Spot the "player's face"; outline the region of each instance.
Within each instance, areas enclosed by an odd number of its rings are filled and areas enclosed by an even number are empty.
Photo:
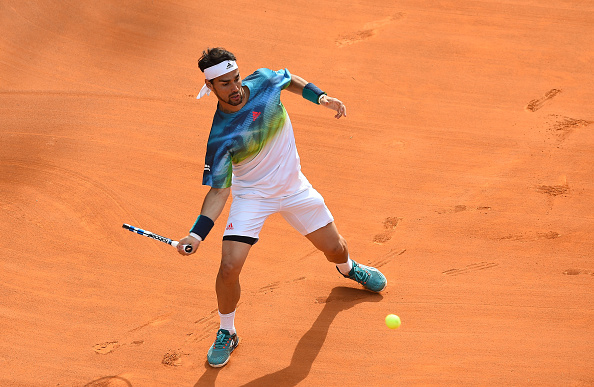
[[[234,71],[223,75],[211,81],[213,91],[220,101],[232,106],[238,106],[243,102],[244,94],[242,87],[242,81],[239,73],[239,69],[235,69]]]

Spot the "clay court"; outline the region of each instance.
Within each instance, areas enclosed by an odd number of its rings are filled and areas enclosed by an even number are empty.
[[[594,5],[590,0],[420,1],[206,1],[25,1],[7,0],[0,2],[0,332],[0,386],[446,386],[594,386]],[[382,295],[368,292],[342,277],[311,244],[276,214],[268,220],[244,267],[236,324],[241,343],[224,369],[209,368],[205,357],[219,327],[214,282],[220,260],[221,240],[229,204],[197,254],[183,258],[171,247],[121,229],[125,222],[177,240],[185,236],[195,220],[208,188],[202,185],[205,149],[217,98],[195,99],[205,79],[196,64],[203,49],[220,46],[234,52],[243,77],[259,68],[288,69],[345,102],[349,116],[335,121],[333,112],[287,92],[282,100],[293,122],[303,172],[324,197],[355,261],[379,267],[390,281]],[[392,312],[403,320],[400,329],[387,329],[383,318]]]

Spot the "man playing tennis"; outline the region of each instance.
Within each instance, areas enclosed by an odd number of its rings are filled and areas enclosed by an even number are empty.
[[[204,199],[200,214],[189,235],[181,239],[177,249],[180,254],[187,255],[182,246],[189,243],[193,254],[206,237],[221,213],[232,190],[233,196],[222,244],[222,257],[216,283],[220,328],[207,356],[209,364],[214,367],[224,367],[238,343],[234,322],[236,307],[240,298],[240,273],[252,245],[258,241],[259,234],[267,217],[278,212],[298,231],[302,234],[334,264],[342,275],[357,282],[367,289],[376,292],[382,291],[387,283],[385,276],[377,269],[359,264],[349,257],[346,241],[339,233],[321,195],[314,189],[302,173],[291,122],[280,100],[281,91],[286,90],[297,94],[312,102],[335,110],[337,119],[346,116],[346,108],[340,100],[330,97],[317,87],[285,69],[277,71],[262,68],[242,80],[233,54],[221,48],[213,48],[203,52],[198,64],[206,79],[198,99],[213,92],[218,99],[218,106],[214,116],[206,151],[203,184],[211,187]]]

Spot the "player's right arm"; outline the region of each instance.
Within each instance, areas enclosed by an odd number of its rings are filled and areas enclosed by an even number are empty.
[[[218,189],[212,187],[205,197],[203,203],[200,215],[208,217],[214,222],[219,217],[223,210],[230,194],[231,187]],[[188,235],[180,240],[180,242],[177,248],[179,253],[182,255],[188,255],[193,254],[199,247],[200,242],[201,241],[190,235]],[[192,252],[189,254],[184,250],[183,246],[188,244],[192,246]]]
[[[336,111],[335,118],[339,119],[343,116],[346,117],[346,108],[343,102],[335,98],[329,96],[325,94],[318,96],[318,104],[326,107]],[[303,78],[296,75],[292,74],[290,83],[285,90],[304,97],[303,93],[308,84],[319,90],[315,85],[311,84]]]

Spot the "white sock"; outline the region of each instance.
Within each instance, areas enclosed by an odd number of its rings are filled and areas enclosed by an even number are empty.
[[[336,266],[340,272],[344,275],[348,275],[351,270],[353,266],[353,262],[350,258],[350,255],[347,260],[347,262],[339,264],[336,265]]]
[[[220,329],[224,329],[230,332],[230,334],[235,334],[236,330],[234,325],[235,311],[232,312],[228,314],[221,314],[219,311],[220,321]]]

